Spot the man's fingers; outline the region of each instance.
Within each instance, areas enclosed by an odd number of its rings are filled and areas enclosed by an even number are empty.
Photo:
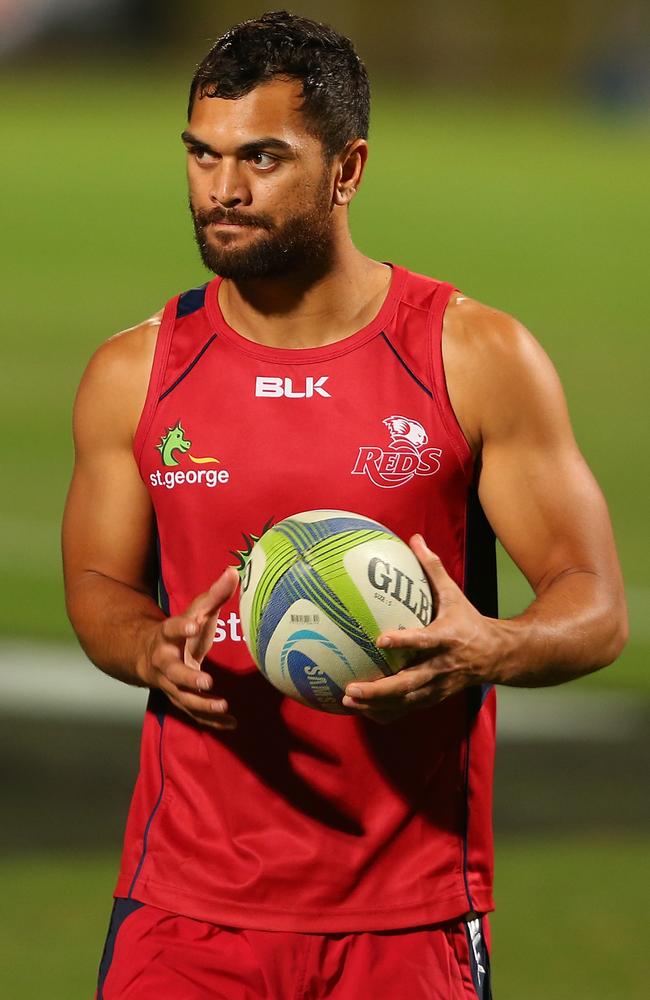
[[[216,630],[219,613],[223,605],[234,595],[239,579],[237,572],[234,567],[228,567],[220,577],[210,587],[205,593],[200,595],[193,600],[186,611],[186,616],[191,616],[198,626],[195,632],[190,634],[187,639],[184,650],[184,660],[187,665],[198,669],[201,662],[211,648]]]
[[[215,614],[234,594],[239,580],[237,570],[230,565],[222,574],[204,593],[196,597],[187,608],[186,615],[202,621]]]
[[[162,621],[161,631],[164,638],[173,641],[183,640],[195,635],[198,633],[199,627],[196,621],[188,615],[179,615],[167,618]]]
[[[430,707],[445,699],[446,693],[422,690],[422,696],[415,701],[409,701],[407,705],[402,702],[391,702],[385,707],[380,708],[376,705],[353,702],[344,697],[343,703],[346,708],[351,708],[357,712],[359,716],[366,718],[380,724],[389,724],[407,716],[412,710],[422,710]]]
[[[346,696],[362,702],[371,702],[393,698],[403,698],[404,695],[414,691],[431,681],[431,668],[423,665],[406,668],[391,676],[368,682],[356,681],[346,686]]]
[[[185,665],[180,659],[175,660],[171,659],[158,668],[162,676],[177,688],[189,691],[210,691],[213,684],[211,675],[197,667]]]
[[[437,626],[435,622],[425,628],[398,629],[382,633],[378,638],[376,644],[379,648],[407,648],[415,650],[427,650],[431,656],[435,655],[437,650],[446,648],[447,642],[443,625]]]
[[[423,567],[425,571],[433,590],[434,602],[442,597],[459,592],[456,584],[447,572],[440,558],[429,549],[422,535],[416,533],[409,541],[410,547]]]
[[[198,596],[192,601],[184,614],[170,617],[162,622],[161,632],[164,639],[177,644],[184,640],[183,659],[188,667],[198,671],[201,662],[212,646],[220,608],[234,595],[239,579],[235,567],[228,567],[206,592]]]
[[[238,584],[238,575],[235,567],[228,567],[224,572],[209,588],[206,592],[196,597],[190,604],[184,614],[169,617],[162,622],[162,633],[163,637],[172,641],[190,638],[199,634],[202,625],[209,621],[211,617],[215,619],[215,624],[220,609],[234,594]]]
[[[431,585],[433,599],[436,612],[433,622],[424,628],[416,628],[387,631],[378,637],[376,645],[380,648],[410,648],[414,650],[426,650],[435,655],[437,647],[444,649],[446,645],[446,638],[444,634],[444,622],[441,618],[441,611],[464,595],[446,571],[439,557],[429,549],[421,535],[417,534],[410,538],[410,546],[423,568]]]
[[[197,676],[197,672],[180,665],[173,665],[161,677],[159,687],[176,707],[203,724],[213,725],[219,728],[236,728],[237,720],[230,714],[228,702],[223,698],[211,693],[210,689],[198,689],[191,683]],[[206,678],[211,686],[213,679],[206,674],[200,674],[198,678]],[[184,685],[184,681],[189,683]]]
[[[226,720],[235,721],[234,717],[229,714],[227,701],[218,697],[209,698],[187,693],[174,693],[173,697],[177,705],[195,717],[212,721],[222,721]]]
[[[219,611],[216,611],[205,619],[200,625],[198,633],[186,640],[184,650],[184,660],[187,665],[200,670],[200,664],[212,647],[217,627],[218,621]]]
[[[227,708],[221,707],[226,704],[218,699],[213,702],[199,700],[199,704],[190,703],[187,699],[171,692],[166,692],[169,699],[175,706],[198,723],[220,730],[234,730],[237,726],[237,719],[227,712]]]

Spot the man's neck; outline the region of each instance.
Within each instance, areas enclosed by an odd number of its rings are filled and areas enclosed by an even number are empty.
[[[390,268],[361,254],[352,246],[351,251],[339,258],[327,273],[311,279],[308,275],[292,275],[286,279],[258,279],[248,282],[222,281],[219,290],[219,303],[226,322],[241,335],[251,340],[271,347],[297,349],[315,348],[344,339],[365,326],[377,315],[388,293],[391,275]]]

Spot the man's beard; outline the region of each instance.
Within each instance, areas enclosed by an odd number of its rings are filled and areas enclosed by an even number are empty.
[[[224,278],[238,280],[282,277],[294,271],[323,272],[327,270],[333,254],[333,239],[328,185],[321,188],[314,207],[300,215],[293,215],[278,227],[267,215],[250,215],[245,212],[215,208],[211,210],[194,209],[190,202],[196,239],[203,263],[208,269]],[[221,245],[207,239],[205,228],[208,224],[224,221],[258,228],[263,232],[245,247],[237,249],[230,241]]]

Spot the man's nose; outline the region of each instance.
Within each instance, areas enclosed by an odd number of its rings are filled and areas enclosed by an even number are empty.
[[[215,168],[212,175],[212,181],[210,193],[211,200],[225,208],[232,208],[242,204],[250,204],[250,193],[242,175],[239,165],[235,163],[230,163],[224,158]]]

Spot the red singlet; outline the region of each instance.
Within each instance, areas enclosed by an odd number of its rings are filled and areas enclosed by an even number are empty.
[[[239,722],[238,730],[222,733],[201,727],[173,708],[160,692],[152,692],[144,723],[140,770],[128,821],[121,871],[115,894],[191,917],[235,927],[321,933],[397,929],[450,920],[470,911],[485,912],[493,908],[491,811],[495,692],[474,688],[385,727],[357,717],[327,715],[280,696],[253,665],[242,638],[236,598],[223,609],[211,655],[205,664]],[[220,278],[176,298],[165,307],[147,398],[135,440],[135,454],[154,506],[159,544],[161,603],[169,614],[181,613],[266,526],[302,510],[329,508],[360,512],[388,526],[404,539],[419,531],[481,612],[496,615],[493,537],[476,499],[472,457],[448,400],[442,362],[440,329],[452,287],[394,266],[390,291],[376,319],[352,336],[315,350],[274,349],[246,340],[226,324],[218,304]]]

